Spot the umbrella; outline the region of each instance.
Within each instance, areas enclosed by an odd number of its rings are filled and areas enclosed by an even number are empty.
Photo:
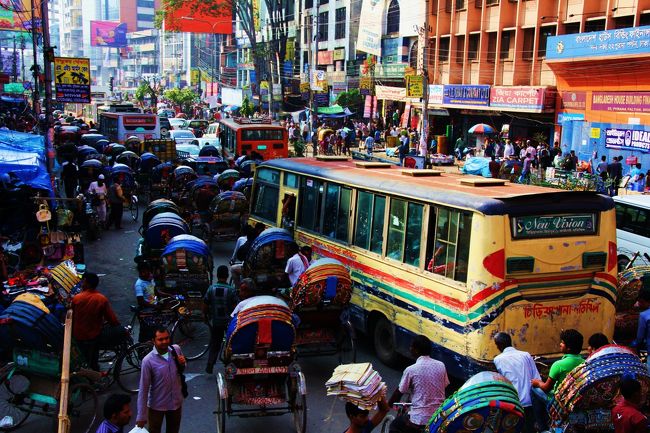
[[[210,145],[206,145],[200,150],[199,155],[200,156],[208,156],[219,157],[220,155],[219,151],[216,146]]]
[[[481,123],[475,125],[471,127],[468,131],[470,134],[491,134],[495,133],[495,129],[491,126],[486,124]]]
[[[103,167],[103,165],[99,160],[95,159],[91,159],[84,161],[81,165],[82,168],[87,168],[85,167],[99,169]]]

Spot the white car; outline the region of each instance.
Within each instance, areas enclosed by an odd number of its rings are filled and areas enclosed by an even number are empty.
[[[190,123],[186,120],[181,118],[169,118],[169,122],[172,127],[173,130],[183,130],[188,128],[189,124]]]
[[[618,259],[619,270],[625,267],[630,261],[636,252],[639,252],[641,257],[634,264],[638,266],[649,260],[650,252],[650,196],[634,194],[636,195],[621,195],[614,197],[616,209],[616,224]]]
[[[187,130],[178,129],[174,129],[169,132],[169,138],[175,140],[178,148],[178,144],[194,144],[198,149],[198,140],[192,132]]]
[[[190,157],[194,158],[198,158],[200,150],[198,145],[194,144],[177,144],[176,147],[177,152],[179,151],[188,153]]]

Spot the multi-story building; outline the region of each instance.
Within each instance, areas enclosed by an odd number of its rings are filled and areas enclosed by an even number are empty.
[[[66,57],[84,57],[83,19],[82,8],[82,0],[62,0],[52,6],[58,6],[58,14],[60,18],[59,54]]]
[[[156,79],[160,78],[160,41],[159,30],[155,29],[138,31],[127,33],[128,49],[128,57],[122,60],[122,67],[124,71],[124,86],[132,88],[137,87],[141,79]]]
[[[120,14],[120,22],[127,24],[127,31],[131,32],[154,29],[155,10],[160,6],[160,0],[119,0]]]

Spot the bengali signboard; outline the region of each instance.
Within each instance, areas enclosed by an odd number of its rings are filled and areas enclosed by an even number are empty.
[[[310,83],[306,82],[301,82],[300,85],[300,93],[303,100],[308,101],[310,98]]]
[[[444,89],[444,85],[429,85],[429,95],[428,102],[429,104],[442,105],[443,103]]]
[[[0,53],[0,58],[2,63],[0,69],[4,74],[11,75],[20,75],[21,69],[21,56],[20,51],[9,50],[5,50]]]
[[[338,48],[334,50],[333,51],[333,59],[334,61],[338,61],[345,60],[345,48]]]
[[[587,99],[586,92],[582,91],[578,91],[572,92],[564,91],[566,92],[561,92],[561,96],[562,108],[567,109],[586,110],[586,101]]]
[[[359,24],[358,36],[356,50],[377,56],[381,56],[381,40],[383,24],[382,21],[384,14],[385,1],[369,0],[363,0]]]
[[[325,50],[323,51],[318,51],[318,65],[331,65],[333,62],[333,51],[329,50]]]
[[[505,87],[503,86],[493,86],[490,91],[490,106],[498,108],[523,110],[531,112],[541,112],[548,108],[548,104],[546,100],[546,87],[514,86]]]
[[[123,23],[108,21],[90,21],[90,40],[91,46],[98,47],[103,47],[122,48],[127,46],[127,24]]]
[[[490,85],[444,85],[443,92],[443,104],[450,105],[488,106],[490,101]]]
[[[412,98],[424,98],[424,88],[423,77],[419,75],[411,75],[406,77],[406,96]]]
[[[524,216],[512,218],[512,235],[514,239],[524,239],[571,236],[592,235],[596,233],[596,214],[591,213],[585,214],[557,215]]]
[[[383,100],[398,101],[402,102],[406,100],[406,89],[401,87],[381,86],[375,86],[375,91],[377,99]]]
[[[598,92],[594,91],[592,95],[591,109],[598,111],[623,112],[631,113],[635,112],[650,113],[650,92]]]
[[[57,102],[82,103],[90,103],[91,95],[90,60],[86,58],[75,58],[55,57],[54,62],[54,72],[56,95]]]
[[[607,148],[635,151],[639,151],[647,153],[650,152],[650,131],[622,128],[607,128],[605,131],[605,144]]]
[[[369,95],[373,93],[372,78],[370,77],[360,77],[359,82],[359,86],[360,94],[363,95]]]
[[[595,57],[645,54],[650,53],[650,26],[628,28],[554,36],[548,38],[546,49],[546,60],[568,59],[583,57]]]
[[[0,0],[0,30],[5,31],[23,32],[32,28],[31,0]],[[40,31],[40,18],[36,18],[35,21],[36,26]]]

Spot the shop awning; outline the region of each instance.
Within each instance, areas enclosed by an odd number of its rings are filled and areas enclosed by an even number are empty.
[[[318,114],[327,114],[331,115],[336,114],[342,114],[344,111],[343,107],[337,104],[327,107],[319,107],[317,111]]]

